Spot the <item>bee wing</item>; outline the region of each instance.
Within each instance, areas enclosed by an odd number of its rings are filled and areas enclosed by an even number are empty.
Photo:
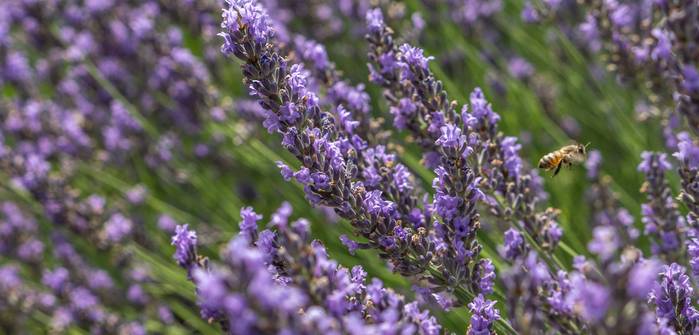
[[[577,153],[573,156],[575,163],[581,163],[585,162],[586,158],[587,157],[583,154]]]

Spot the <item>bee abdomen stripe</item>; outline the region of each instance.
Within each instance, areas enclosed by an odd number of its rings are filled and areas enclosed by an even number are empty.
[[[557,159],[557,155],[554,153],[549,153],[540,159],[539,164],[539,168],[549,168],[554,164]]]

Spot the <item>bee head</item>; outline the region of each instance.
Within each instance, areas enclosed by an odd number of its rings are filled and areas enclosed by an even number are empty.
[[[588,141],[588,143],[584,145],[580,144],[577,145],[577,149],[578,153],[583,154],[583,155],[586,154],[587,147],[588,147],[590,143]]]

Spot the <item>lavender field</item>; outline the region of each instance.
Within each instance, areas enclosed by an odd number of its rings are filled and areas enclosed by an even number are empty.
[[[0,334],[397,334],[540,335],[557,334],[648,335],[699,334],[699,0],[28,0],[0,0]]]

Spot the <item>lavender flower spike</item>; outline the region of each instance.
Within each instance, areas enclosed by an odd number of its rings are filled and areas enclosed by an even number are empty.
[[[495,275],[490,260],[478,258],[482,248],[476,239],[476,233],[480,227],[480,217],[476,210],[477,203],[483,196],[479,186],[479,179],[469,167],[466,160],[472,150],[467,144],[466,136],[462,135],[460,128],[448,122],[441,129],[441,135],[435,143],[438,147],[441,164],[435,170],[437,176],[433,181],[433,187],[436,192],[432,207],[442,220],[434,224],[443,251],[434,256],[441,258],[440,264],[445,264],[441,270],[445,277],[451,277],[452,286],[461,286],[470,287],[472,292],[486,294],[491,293]],[[466,277],[468,273],[472,274],[472,278]]]
[[[689,257],[689,262],[694,276],[699,278],[699,147],[688,133],[681,133],[677,136],[679,140],[678,151],[674,155],[680,162],[679,174],[681,179],[682,190],[678,198],[688,207],[689,211],[686,217],[688,225],[686,240],[687,253]]]
[[[648,152],[644,152],[638,168],[647,178],[641,190],[646,193],[648,202],[642,205],[643,222],[645,226],[645,233],[653,238],[652,252],[668,260],[676,260],[684,252],[680,249],[683,244],[685,224],[672,197],[672,192],[665,178],[665,172],[672,168],[667,159],[667,155]]]
[[[196,232],[188,230],[188,224],[183,225],[178,225],[175,230],[175,233],[172,238],[171,244],[175,246],[176,250],[174,257],[178,264],[185,269],[191,270],[194,266],[197,260],[196,246],[197,240]]]
[[[658,318],[667,320],[669,325],[678,333],[688,334],[692,334],[697,327],[697,322],[699,322],[699,313],[692,304],[693,289],[689,277],[685,273],[685,269],[679,264],[674,263],[664,267],[656,287],[650,295],[649,302],[655,305]]]

